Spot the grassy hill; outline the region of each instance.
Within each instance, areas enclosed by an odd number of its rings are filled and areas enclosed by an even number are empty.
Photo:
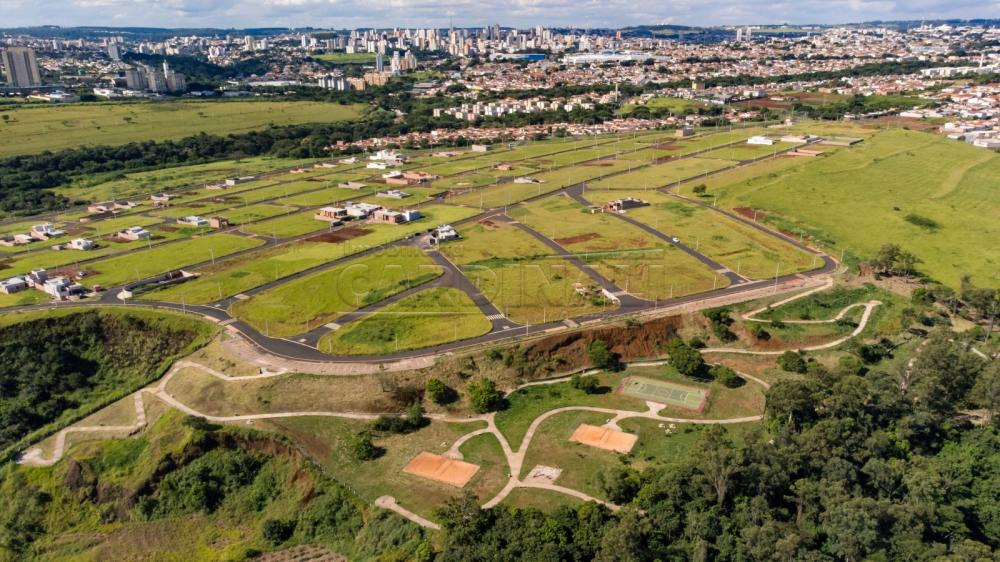
[[[257,101],[181,101],[27,106],[11,109],[0,109],[0,157],[77,147],[83,145],[118,145],[136,141],[177,139],[204,132],[210,134],[228,134],[258,130],[274,125],[332,122],[355,119],[363,107],[317,102]]]
[[[900,130],[882,131],[854,148],[840,150],[828,157],[800,162],[778,171],[711,188],[719,197],[719,202],[731,208],[752,207],[767,213],[767,222],[797,233],[801,230],[861,258],[871,257],[883,243],[897,243],[923,260],[918,269],[937,280],[956,288],[963,273],[971,275],[978,285],[1000,287],[1000,255],[995,242],[1000,239],[1000,189],[1000,155],[928,133]]]
[[[133,391],[154,379],[178,356],[190,352],[205,342],[212,329],[208,324],[185,316],[143,311],[85,311],[77,309],[52,314],[10,315],[3,318],[4,327],[0,327],[0,386],[4,389],[0,404],[0,449],[5,457],[25,444],[25,440],[66,425]]]
[[[333,551],[351,556],[351,560],[371,560],[376,552],[403,561],[423,537],[419,528],[397,516],[365,506],[367,502],[331,480],[283,440],[240,428],[222,428],[172,411],[163,414],[146,432],[133,438],[84,443],[73,448],[68,457],[49,469],[7,465],[0,472],[0,560],[248,560],[264,552],[309,544],[309,551],[333,557]],[[276,560],[299,560],[288,551]]]

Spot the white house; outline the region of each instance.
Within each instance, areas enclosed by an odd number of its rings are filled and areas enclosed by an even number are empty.
[[[94,244],[91,240],[80,238],[71,240],[69,243],[65,244],[67,248],[77,250],[89,250],[94,248]]]
[[[150,232],[139,226],[133,226],[118,232],[117,235],[120,239],[136,241],[134,240],[143,240],[150,239],[152,236]]]
[[[775,145],[775,141],[767,137],[763,136],[751,136],[747,141],[747,145],[770,146]]]
[[[450,224],[446,224],[437,227],[432,234],[432,237],[439,243],[459,239],[460,237],[456,230]]]
[[[65,231],[57,229],[51,223],[45,223],[32,226],[31,230],[31,234],[35,239],[45,240],[65,234]]]
[[[209,226],[209,221],[202,217],[194,215],[183,217],[177,219],[177,223],[195,227],[205,227]]]

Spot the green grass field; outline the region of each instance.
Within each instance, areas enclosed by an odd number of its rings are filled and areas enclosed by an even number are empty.
[[[655,189],[705,173],[721,169],[734,164],[734,162],[716,159],[684,158],[640,169],[632,172],[594,181],[588,184],[588,188],[599,189],[625,189],[630,190]]]
[[[429,288],[391,304],[324,336],[317,345],[318,349],[333,355],[352,355],[383,354],[412,349],[425,348],[482,335],[491,331],[491,323],[482,313],[465,292],[458,289],[444,288]]]
[[[658,96],[650,99],[643,105],[631,104],[625,105],[620,112],[625,116],[633,112],[636,108],[645,107],[651,110],[667,110],[675,114],[683,114],[688,110],[696,110],[701,107],[705,107],[706,103],[686,99],[667,96]]]
[[[587,314],[601,310],[600,306],[574,292],[573,284],[579,282],[589,286],[591,280],[567,260],[552,254],[551,250],[533,237],[508,223],[500,222],[486,222],[460,228],[461,240],[442,245],[441,250],[450,260],[459,265],[481,292],[510,319],[519,323],[542,323]]]
[[[249,299],[237,302],[231,308],[232,314],[271,336],[282,337],[304,333],[333,320],[343,314],[380,301],[408,288],[439,276],[444,271],[419,250],[408,247],[390,249],[343,263],[320,272],[296,279],[255,295]]]
[[[637,197],[650,202],[651,206],[629,209],[628,216],[669,235],[677,237],[686,244],[730,269],[750,278],[762,279],[774,276],[776,272],[782,275],[808,270],[823,265],[810,254],[778,239],[712,210],[655,191],[651,192],[614,192],[614,195]],[[593,199],[597,198],[597,192],[592,192],[588,195]]]
[[[342,258],[369,248],[389,243],[440,224],[452,222],[470,216],[475,212],[465,208],[443,205],[429,205],[421,208],[424,219],[403,225],[359,225],[368,232],[349,240],[336,243],[317,241],[304,241],[263,250],[228,260],[221,260],[214,266],[209,265],[199,270],[200,278],[172,287],[144,294],[139,298],[174,302],[207,303],[222,299],[335,259]]]
[[[567,197],[555,196],[526,204],[511,210],[509,214],[544,235],[553,239],[569,251],[575,253],[601,274],[628,292],[649,300],[675,297],[728,286],[728,279],[712,271],[680,250],[617,218],[603,213],[594,214],[577,202]]]
[[[108,179],[100,175],[84,180],[80,180],[70,186],[54,190],[59,194],[82,200],[95,201],[133,197],[149,193],[166,192],[209,183],[219,182],[226,178],[259,174],[276,169],[312,163],[314,160],[281,159],[268,157],[257,157],[240,160],[228,160],[196,165],[171,167],[166,169],[122,174]]]
[[[991,251],[1000,237],[1000,192],[993,188],[1000,180],[1000,155],[926,133],[901,130],[882,131],[856,147],[785,168],[780,174],[766,174],[728,185],[714,185],[711,191],[720,195],[720,206],[758,208],[767,214],[766,221],[790,231],[804,230],[835,247],[864,258],[873,256],[882,244],[897,243],[923,260],[917,269],[957,289],[961,275],[970,274],[978,285],[1000,286],[1000,256]],[[905,218],[910,215],[928,218],[938,225],[935,229],[914,225]]]
[[[136,141],[176,139],[204,132],[210,134],[230,134],[257,130],[273,125],[343,121],[358,117],[362,107],[315,102],[236,101],[214,102],[189,101],[179,102],[108,103],[57,105],[0,110],[8,119],[0,122],[0,157],[88,145],[118,145]]]
[[[261,245],[264,241],[230,234],[216,234],[195,238],[149,249],[138,251],[88,264],[85,269],[96,273],[85,278],[83,283],[88,286],[98,284],[109,287],[145,278],[196,263],[221,258],[233,253]]]
[[[314,216],[317,211],[307,210],[288,215],[243,226],[240,231],[265,237],[276,237],[280,239],[298,236],[312,232],[329,229],[331,225],[325,221],[316,220]]]

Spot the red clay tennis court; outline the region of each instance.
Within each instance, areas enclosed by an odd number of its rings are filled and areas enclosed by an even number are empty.
[[[570,437],[570,441],[624,454],[631,451],[638,439],[637,435],[605,427],[581,424]]]
[[[464,487],[479,469],[478,465],[472,464],[424,451],[420,453],[409,462],[402,470],[406,473],[440,482],[460,488]]]

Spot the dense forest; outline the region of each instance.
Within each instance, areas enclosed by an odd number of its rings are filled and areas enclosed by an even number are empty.
[[[155,378],[169,361],[203,341],[209,329],[204,323],[188,318],[140,313],[108,313],[91,310],[65,315],[39,318],[0,328],[0,449],[6,457],[24,445],[21,440],[34,431],[56,421],[68,422],[94,410]]]
[[[1000,541],[1000,435],[995,426],[971,426],[958,412],[967,407],[984,408],[987,422],[1000,405],[1000,363],[988,363],[965,350],[954,333],[934,333],[911,366],[893,372],[878,365],[879,356],[859,353],[846,358],[833,370],[810,361],[803,379],[779,382],[767,394],[766,426],[737,444],[719,427],[707,433],[689,458],[673,465],[638,472],[626,465],[603,478],[606,496],[627,506],[616,514],[593,504],[549,513],[503,507],[482,512],[471,498],[453,502],[439,513],[447,535],[438,560],[458,561],[555,560],[648,561],[660,560],[933,560],[966,561],[995,560]]]

